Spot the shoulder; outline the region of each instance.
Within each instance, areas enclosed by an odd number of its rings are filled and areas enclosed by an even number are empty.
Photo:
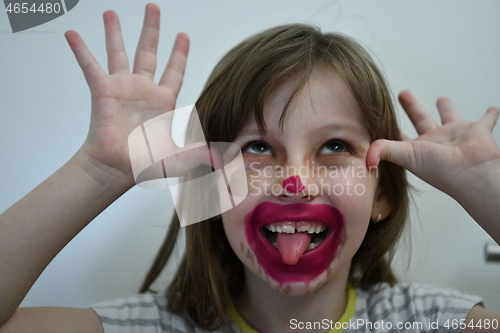
[[[450,306],[455,306],[461,304],[470,304],[474,305],[482,301],[479,297],[462,293],[453,289],[439,288],[427,285],[407,283],[400,283],[393,286],[385,283],[372,286],[368,289],[358,289],[357,292],[358,299],[365,300],[371,307],[383,304],[386,306],[399,307],[407,303],[412,306],[419,308]]]
[[[389,322],[395,325],[398,323],[407,323],[412,324],[423,331],[433,331],[434,326],[439,329],[442,329],[446,323],[450,324],[452,320],[456,320],[465,319],[472,308],[478,304],[482,304],[482,299],[478,297],[465,294],[452,289],[442,289],[425,285],[402,283],[392,286],[385,284],[374,285],[368,289],[357,289],[357,301],[355,317],[372,322]]]
[[[155,295],[146,293],[98,303],[91,305],[90,308],[96,312],[102,324],[105,333],[125,332],[150,333],[164,332],[187,333],[204,333],[205,331],[198,328],[193,322],[179,315],[169,312],[167,308],[167,301],[164,295]]]

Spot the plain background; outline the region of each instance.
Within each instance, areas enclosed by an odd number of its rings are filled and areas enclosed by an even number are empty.
[[[192,43],[184,85],[178,100],[178,107],[194,103],[209,73],[219,58],[231,47],[246,37],[265,28],[289,22],[304,22],[319,25],[323,30],[343,32],[354,37],[371,50],[385,72],[395,94],[402,89],[411,89],[424,106],[436,117],[435,99],[443,95],[451,97],[465,120],[475,120],[482,116],[489,105],[500,105],[500,2],[495,0],[438,1],[370,0],[328,1],[324,0],[304,1],[236,1],[232,0],[192,1],[159,1],[162,14],[158,72],[164,68],[176,33],[183,30],[190,35]],[[78,31],[100,63],[105,66],[106,59],[101,13],[111,8],[120,14],[126,46],[131,60],[139,36],[145,1],[82,0],[72,11],[55,20],[22,33],[12,34],[5,11],[0,12],[0,212],[6,209],[65,163],[85,139],[89,119],[90,97],[84,78],[63,36],[64,31],[71,29]],[[165,234],[173,207],[169,192],[135,187],[114,203],[83,231],[57,256],[30,291],[22,305],[84,306],[97,301],[135,293]],[[484,297],[487,307],[500,312],[500,263],[484,263],[483,247],[491,239],[454,200],[411,176],[417,190],[410,231],[403,239],[395,266],[402,279],[456,289]],[[402,127],[409,136],[416,134],[400,107]],[[499,143],[500,131],[497,127],[493,132]]]

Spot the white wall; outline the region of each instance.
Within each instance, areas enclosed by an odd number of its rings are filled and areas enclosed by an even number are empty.
[[[390,0],[308,1],[235,1],[231,0],[193,1],[160,1],[163,21],[159,55],[159,69],[165,65],[175,33],[183,30],[191,36],[192,44],[185,84],[179,98],[178,106],[193,104],[210,70],[223,53],[243,38],[266,27],[289,22],[312,22],[327,30],[339,31],[352,35],[371,49],[380,61],[395,92],[405,88],[411,89],[432,114],[438,116],[433,103],[438,96],[446,95],[452,98],[466,120],[478,119],[490,105],[500,106],[500,2],[495,0],[413,1]],[[85,138],[89,119],[90,98],[83,76],[62,34],[68,29],[77,30],[101,64],[105,64],[104,40],[101,13],[111,8],[119,12],[128,52],[132,56],[139,34],[145,1],[82,0],[71,12],[53,21],[22,33],[11,34],[5,11],[0,12],[0,212],[6,209],[58,168],[75,152]],[[90,303],[136,292],[146,270],[164,235],[172,209],[171,199],[166,191],[140,189],[136,187],[119,199],[97,218],[56,257],[34,286],[24,301],[24,305],[84,306]],[[405,279],[460,289],[465,292],[482,295],[490,308],[500,312],[500,264],[484,264],[483,244],[490,239],[452,199],[417,180],[413,182],[420,191],[415,200],[419,211],[413,213],[410,271],[406,271],[408,261],[403,252],[396,267]],[[405,131],[412,136],[416,133],[401,112]],[[493,132],[499,143],[500,132],[498,128]]]

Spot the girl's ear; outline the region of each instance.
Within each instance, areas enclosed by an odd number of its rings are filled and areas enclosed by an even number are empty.
[[[391,208],[388,200],[385,194],[383,193],[379,184],[377,188],[376,194],[374,198],[371,215],[371,222],[377,223],[383,220],[388,217],[391,212]]]

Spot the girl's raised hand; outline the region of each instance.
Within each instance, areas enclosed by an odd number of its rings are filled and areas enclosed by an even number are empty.
[[[189,46],[188,35],[181,33],[177,35],[170,58],[158,85],[153,82],[157,59],[156,55],[159,36],[160,10],[155,4],[147,4],[144,21],[135,56],[132,73],[130,70],[128,58],[125,52],[118,15],[112,11],[106,11],[103,15],[105,30],[109,75],[102,69],[77,33],[69,30],[65,36],[83,72],[91,92],[92,108],[90,130],[81,151],[91,163],[107,173],[126,181],[130,186],[134,184],[129,156],[127,139],[132,130],[149,119],[174,109],[177,96],[182,84]],[[180,150],[171,142],[173,152]],[[170,133],[171,127],[164,129]]]
[[[499,206],[498,201],[500,190],[500,150],[491,133],[498,119],[500,110],[494,107],[489,108],[484,116],[474,122],[463,122],[449,98],[439,98],[437,103],[442,125],[438,125],[413,96],[410,92],[404,91],[399,95],[399,100],[415,127],[419,136],[415,140],[407,139],[401,142],[385,140],[378,140],[372,143],[367,156],[367,167],[378,165],[378,160],[386,160],[402,166],[426,182],[450,195],[466,208],[477,221],[489,214],[494,216],[493,211]],[[494,228],[500,232],[500,226]]]
[[[438,98],[437,107],[441,118],[442,126],[438,125],[413,96],[410,92],[404,91],[399,95],[399,100],[415,127],[419,136],[413,140],[406,138],[401,142],[385,140],[378,140],[372,143],[367,158],[368,166],[378,165],[378,158],[398,164],[433,186],[456,198],[461,194],[456,192],[465,187],[469,189],[475,177],[482,177],[500,170],[500,150],[491,133],[499,116],[499,109],[493,107],[488,109],[485,115],[476,122],[462,122],[451,101],[447,98]]]

